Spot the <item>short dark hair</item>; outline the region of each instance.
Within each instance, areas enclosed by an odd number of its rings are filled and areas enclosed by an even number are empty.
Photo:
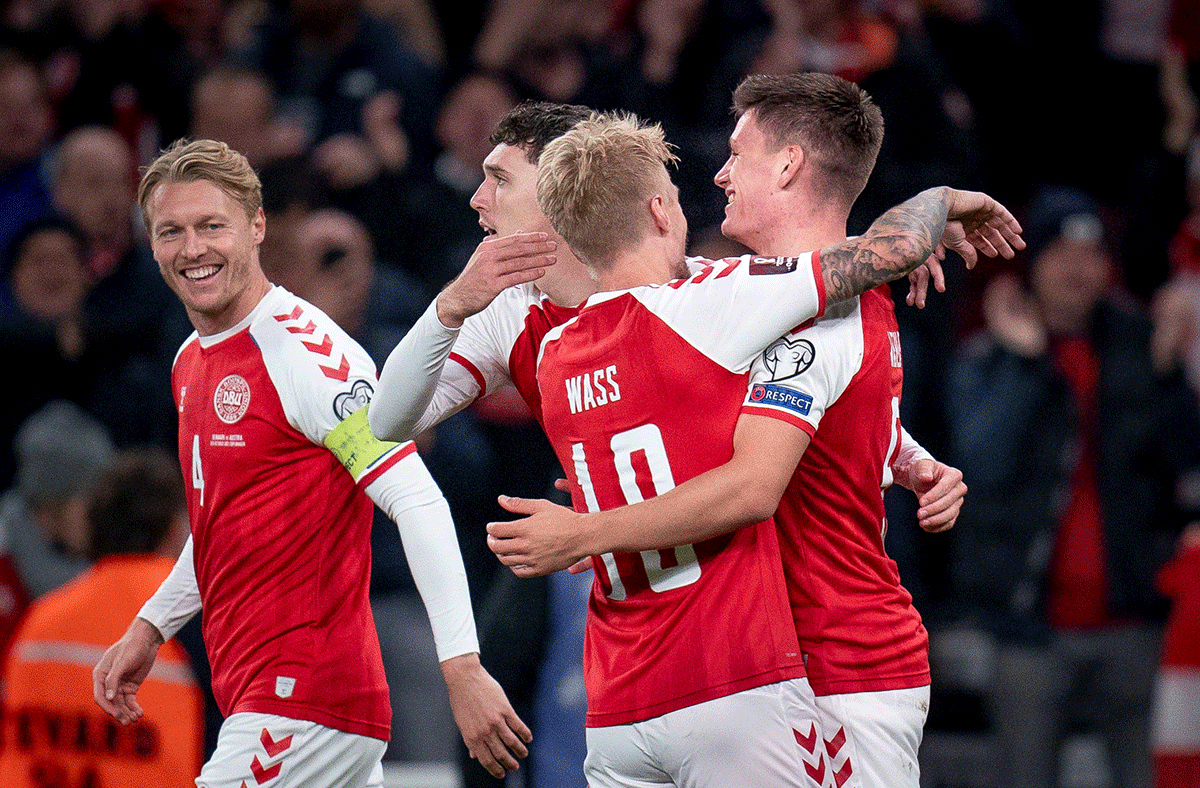
[[[185,509],[186,503],[178,463],[170,453],[158,446],[145,446],[122,451],[94,489],[89,502],[88,519],[91,532],[89,556],[93,561],[109,555],[154,553],[164,544],[178,515]]]
[[[65,214],[50,212],[35,216],[20,226],[5,248],[2,267],[4,281],[9,278],[30,239],[43,231],[59,232],[69,237],[81,262],[85,260],[88,244],[86,236],[76,222]]]
[[[733,96],[733,111],[737,117],[754,110],[756,122],[770,143],[779,147],[798,143],[826,174],[827,197],[844,200],[848,208],[863,190],[873,169],[883,140],[884,124],[881,111],[866,91],[856,84],[838,76],[816,72],[804,72],[782,75],[753,75],[746,77],[736,89]]]
[[[526,101],[511,109],[500,121],[488,139],[492,145],[505,144],[524,148],[527,160],[532,164],[536,164],[543,150],[548,143],[564,134],[593,113],[586,106],[538,101]]]

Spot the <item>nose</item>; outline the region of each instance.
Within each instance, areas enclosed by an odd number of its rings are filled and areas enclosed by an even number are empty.
[[[197,260],[204,252],[206,248],[199,235],[194,228],[187,228],[184,232],[184,243],[182,249],[182,253],[186,260]]]
[[[485,207],[485,197],[488,192],[489,187],[486,179],[477,189],[472,196],[469,202],[471,208],[478,212],[482,211]]]
[[[732,157],[731,155],[714,177],[714,183],[721,188],[725,188],[729,181],[729,173],[732,163]]]

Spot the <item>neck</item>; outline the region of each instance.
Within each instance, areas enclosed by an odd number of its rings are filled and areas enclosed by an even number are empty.
[[[249,315],[271,289],[271,284],[259,270],[256,275],[233,301],[218,313],[213,314],[196,312],[189,309],[189,318],[200,336],[209,336],[221,333],[235,326]]]
[[[756,254],[764,256],[795,256],[807,251],[817,251],[823,248],[846,240],[846,215],[800,218],[771,223],[759,237],[752,239],[754,244],[747,244]]]
[[[618,254],[611,263],[602,270],[597,269],[596,275],[599,291],[614,291],[654,284],[662,284],[680,275],[683,260],[666,237],[655,235],[646,238],[634,249]]]
[[[586,266],[570,251],[566,243],[560,240],[557,254],[558,260],[536,284],[539,290],[558,306],[573,307],[581,303],[597,290],[597,283],[592,277]]]

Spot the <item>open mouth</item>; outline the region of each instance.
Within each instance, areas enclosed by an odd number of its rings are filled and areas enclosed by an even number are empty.
[[[218,265],[205,265],[192,268],[188,268],[181,271],[182,276],[190,281],[203,281],[212,278],[221,270],[222,266]]]

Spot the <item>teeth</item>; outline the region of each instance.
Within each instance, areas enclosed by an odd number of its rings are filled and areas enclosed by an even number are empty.
[[[210,265],[197,268],[187,269],[182,272],[184,277],[193,280],[199,280],[215,274],[221,267],[214,265]]]

